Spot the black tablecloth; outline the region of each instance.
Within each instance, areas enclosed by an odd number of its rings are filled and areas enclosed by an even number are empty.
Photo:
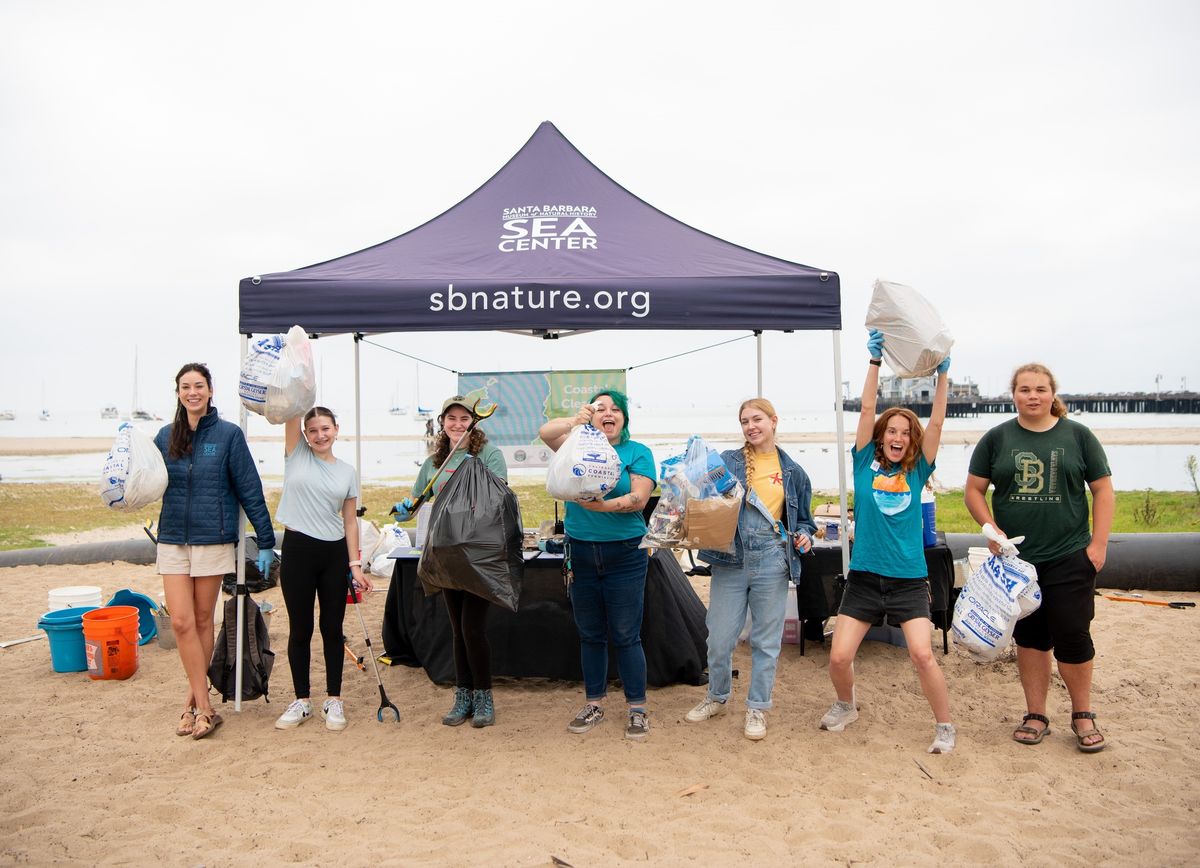
[[[488,612],[487,630],[494,676],[541,677],[582,681],[579,640],[563,580],[560,556],[543,554],[526,563],[519,606],[516,613],[494,606]],[[670,553],[652,552],[647,573],[642,639],[647,662],[647,682],[654,688],[675,683],[706,684],[706,609]],[[383,652],[395,662],[424,669],[435,683],[453,683],[454,675],[451,629],[441,593],[427,597],[416,574],[418,555],[402,549],[395,561],[393,576],[386,598],[383,625]],[[617,678],[615,654],[610,659],[610,677]]]
[[[839,604],[841,589],[837,584],[837,577],[843,573],[841,548],[832,546],[815,546],[811,557],[803,557],[801,580],[797,587],[797,600],[799,619],[803,622],[820,622],[835,614]],[[931,608],[933,624],[944,631],[948,630],[953,601],[952,594],[954,576],[953,555],[943,532],[938,532],[936,544],[924,550],[929,576],[932,601]]]

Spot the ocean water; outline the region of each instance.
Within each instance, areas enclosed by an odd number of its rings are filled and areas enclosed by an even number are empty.
[[[1072,417],[1094,429],[1187,428],[1196,432],[1191,444],[1147,445],[1113,445],[1106,448],[1117,489],[1191,490],[1191,482],[1184,465],[1189,454],[1200,458],[1200,415],[1140,414],[1082,414]],[[709,444],[720,450],[740,446],[741,438],[733,413],[712,413],[689,408],[673,412],[657,412],[634,405],[629,413],[632,436],[648,445],[658,461],[680,452],[689,433],[713,434]],[[98,480],[105,456],[104,452],[57,456],[0,456],[0,480],[7,482]],[[412,480],[426,453],[422,440],[370,439],[362,441],[362,478],[370,484]],[[0,422],[0,437],[58,438],[115,436],[119,421],[100,419],[96,412],[55,415],[45,422],[33,417]],[[784,443],[784,448],[807,471],[816,489],[838,488],[837,452],[832,435],[826,443]],[[425,422],[409,416],[393,416],[384,411],[364,411],[363,436],[378,438],[421,435]],[[938,453],[936,478],[944,488],[959,488],[964,484],[972,447],[947,444]],[[779,432],[819,432],[832,434],[837,429],[833,410],[812,410],[780,415]],[[281,482],[283,470],[282,441],[251,443],[261,474],[268,484]],[[972,419],[947,419],[946,430],[986,430],[1010,417],[1002,415],[984,415]],[[248,426],[250,437],[282,437],[282,429],[252,415]],[[355,443],[343,442],[334,450],[340,458],[355,463]],[[355,426],[352,412],[339,416],[343,435],[352,434]],[[533,469],[513,470],[514,478],[539,478],[544,471]],[[142,422],[137,425],[151,435],[166,422]],[[858,418],[848,413],[843,424],[851,432]]]

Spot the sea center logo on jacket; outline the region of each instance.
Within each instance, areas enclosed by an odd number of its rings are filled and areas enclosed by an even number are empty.
[[[202,455],[207,456],[215,456],[217,453],[217,444],[213,443],[204,443],[202,446]]]
[[[597,248],[597,234],[590,223],[597,218],[597,210],[589,205],[524,205],[505,208],[501,212],[502,231],[497,249],[506,253],[539,250],[593,250]]]

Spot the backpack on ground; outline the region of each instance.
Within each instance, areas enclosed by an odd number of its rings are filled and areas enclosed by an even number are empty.
[[[274,658],[265,621],[259,606],[247,593],[245,597],[243,639],[241,700],[253,700],[261,697],[268,701],[268,685],[274,662]],[[234,699],[236,689],[236,675],[235,666],[237,658],[236,644],[237,600],[237,596],[225,601],[222,626],[215,643],[208,676],[213,688],[221,694],[224,702]]]

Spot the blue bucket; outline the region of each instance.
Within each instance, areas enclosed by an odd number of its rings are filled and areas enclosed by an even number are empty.
[[[156,637],[158,630],[154,615],[158,608],[157,603],[149,596],[125,588],[117,591],[107,605],[112,606],[131,606],[138,609],[139,619],[139,645],[145,645]]]
[[[46,631],[50,646],[52,668],[56,673],[87,671],[87,664],[82,626],[82,617],[85,612],[93,611],[96,607],[85,607],[67,608],[48,612],[39,619],[38,628]]]

